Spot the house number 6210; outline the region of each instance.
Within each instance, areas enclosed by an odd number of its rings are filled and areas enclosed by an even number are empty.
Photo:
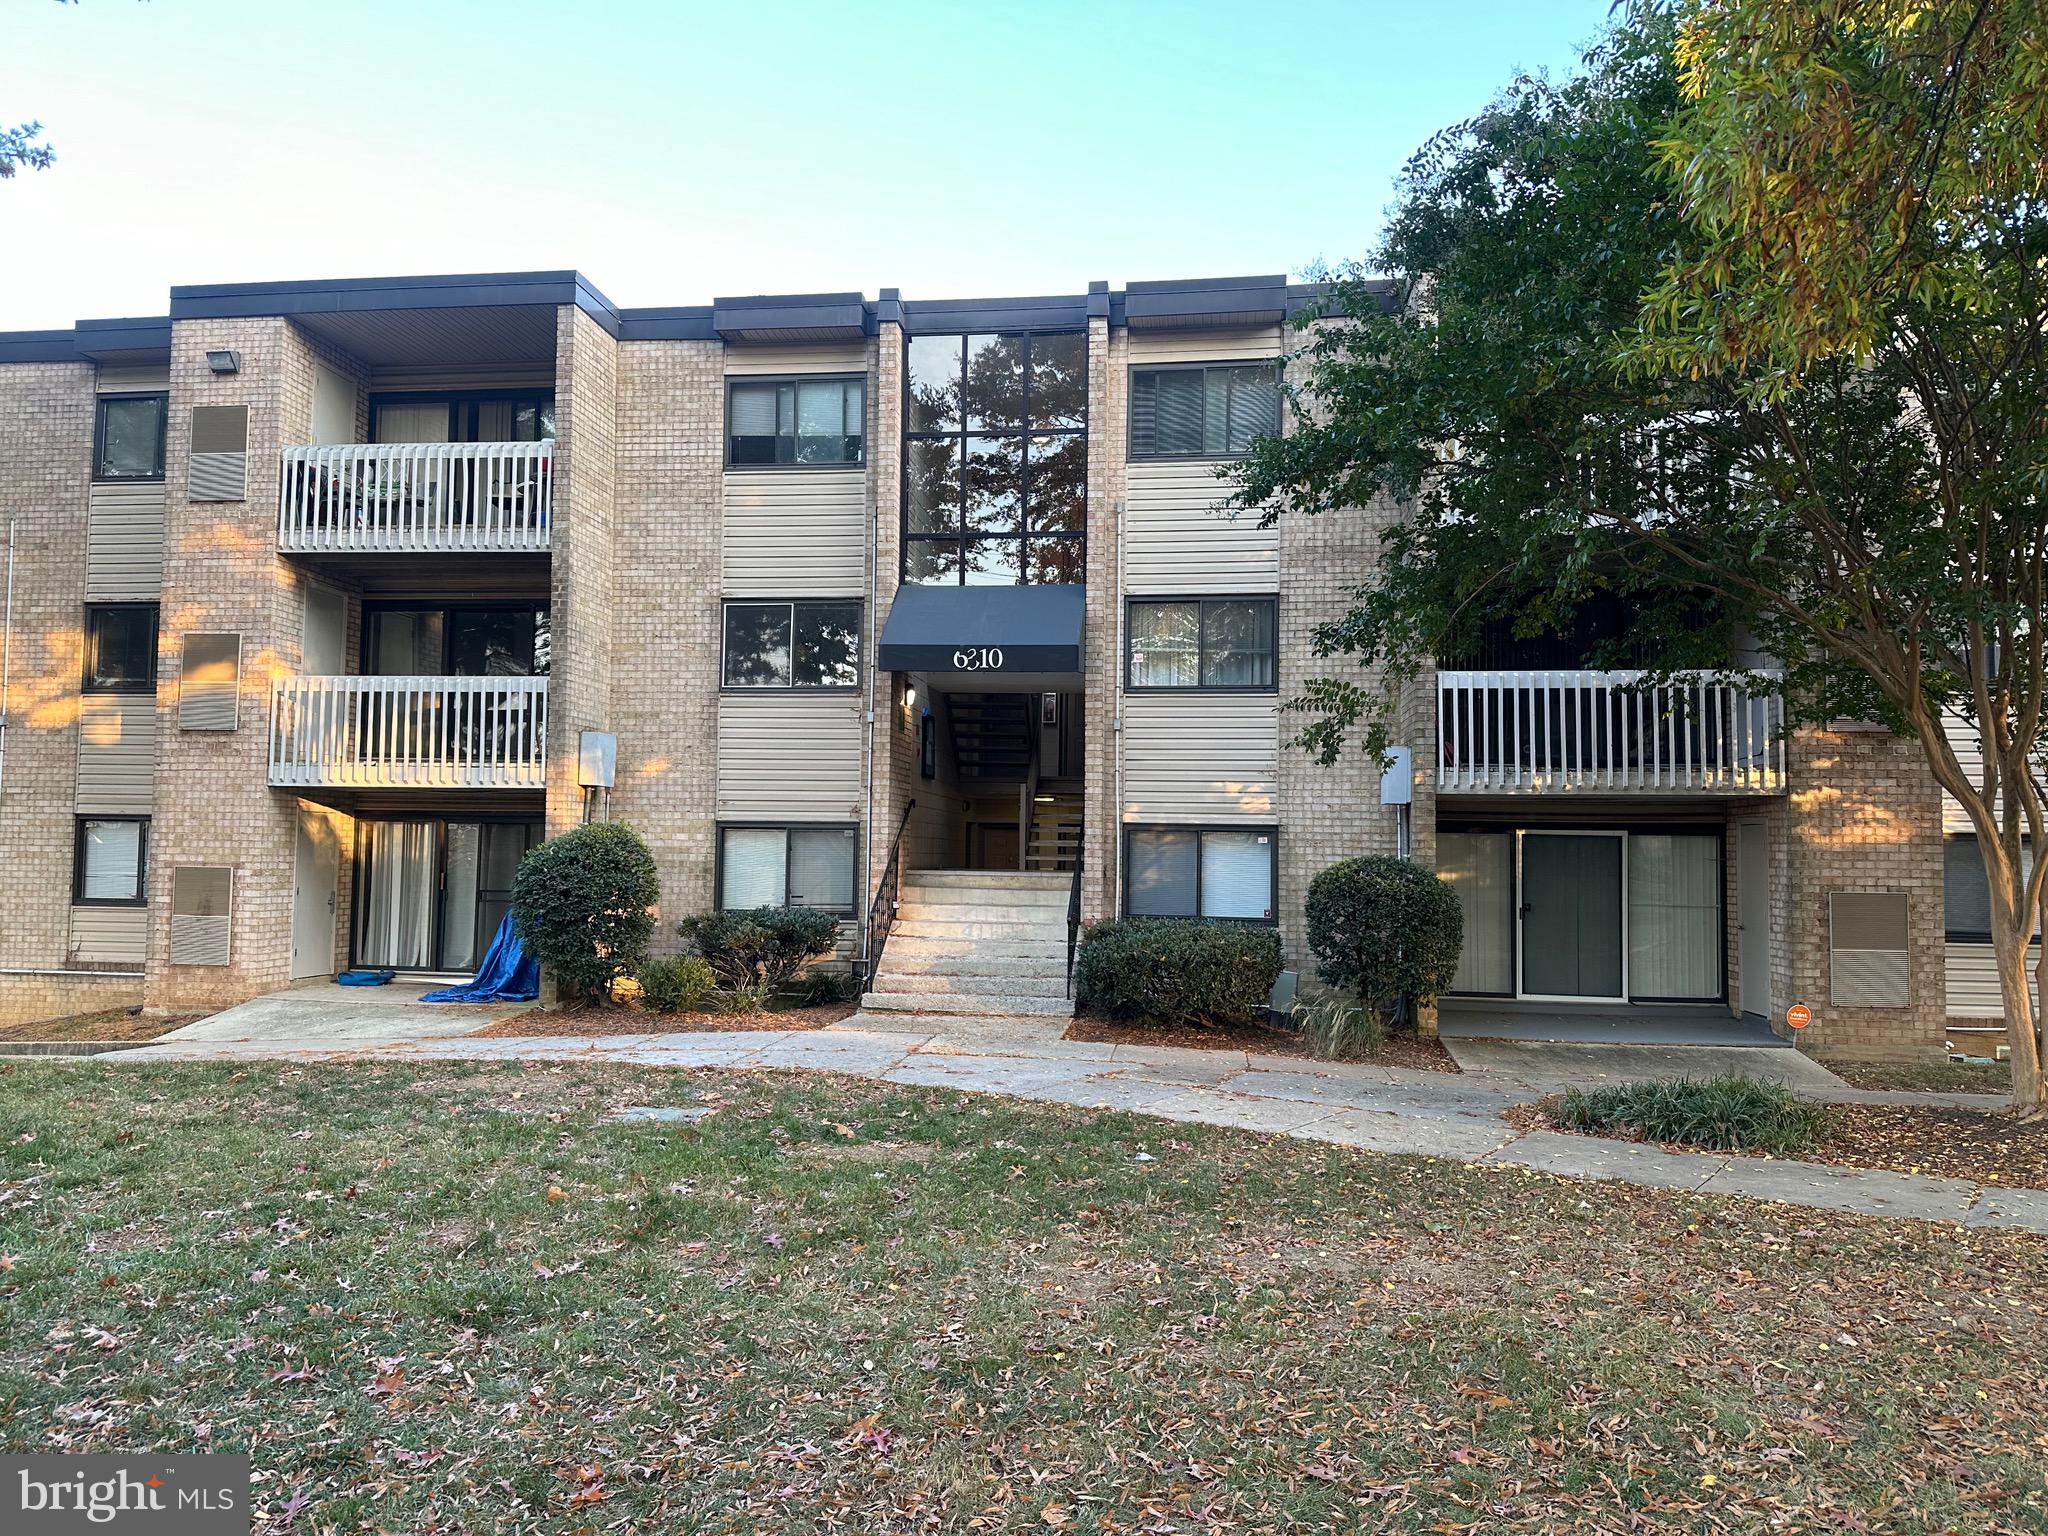
[[[1004,666],[1003,649],[996,647],[957,649],[952,656],[955,669],[961,671],[988,670],[999,670]]]

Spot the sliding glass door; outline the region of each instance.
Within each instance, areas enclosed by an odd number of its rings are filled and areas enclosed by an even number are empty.
[[[361,821],[357,964],[373,968],[471,973],[481,959],[509,908],[514,874],[525,853],[542,839],[538,821],[421,821]]]
[[[1723,845],[1718,829],[1628,830],[1499,828],[1437,834],[1437,872],[1456,892],[1464,920],[1464,942],[1451,991],[1456,994],[1589,1002],[1656,1001],[1719,1001],[1725,994]]]

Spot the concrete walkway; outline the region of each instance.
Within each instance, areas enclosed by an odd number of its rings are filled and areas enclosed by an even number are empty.
[[[2048,1232],[2048,1192],[2004,1189],[1961,1180],[1661,1148],[1515,1128],[1501,1111],[1552,1090],[1561,1071],[1586,1081],[1584,1065],[1553,1053],[1508,1058],[1459,1075],[1360,1063],[1339,1064],[1228,1051],[1106,1044],[1061,1040],[1062,1021],[864,1013],[827,1029],[787,1032],[688,1032],[590,1037],[476,1037],[464,1034],[506,1010],[444,1008],[396,998],[344,1011],[327,998],[287,993],[268,1000],[285,1006],[236,1009],[102,1061],[245,1058],[613,1061],[667,1067],[822,1070],[890,1082],[959,1089],[1277,1133],[1387,1153],[1414,1154],[1881,1216],[1911,1217]],[[1928,1101],[1996,1107],[1982,1096],[1876,1094],[1851,1089],[1810,1062],[1822,1079],[1795,1085],[1838,1102]],[[1630,1064],[1650,1076],[1685,1070],[1660,1049]],[[1712,1057],[1733,1067],[1735,1052],[1722,1048]]]

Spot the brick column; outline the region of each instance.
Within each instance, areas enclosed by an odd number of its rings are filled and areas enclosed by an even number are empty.
[[[868,904],[880,878],[907,801],[919,795],[917,726],[915,720],[898,705],[897,677],[879,669],[875,647],[900,583],[903,404],[906,372],[905,343],[896,290],[883,289],[879,298],[877,335],[870,372],[870,408],[867,437],[871,530],[869,539],[872,601],[864,600],[866,658],[864,675],[872,679],[872,731],[871,796],[873,823],[863,833],[866,873],[861,892],[859,917],[865,922]]]
[[[1087,354],[1088,408],[1086,611],[1083,639],[1085,773],[1084,777],[1082,918],[1090,923],[1113,915],[1119,910],[1121,807],[1117,804],[1115,771],[1122,663],[1117,651],[1123,596],[1118,578],[1119,509],[1124,497],[1126,446],[1127,332],[1111,334],[1108,322],[1108,284],[1090,283]]]
[[[151,906],[145,993],[149,1006],[176,1009],[223,1005],[283,986],[289,980],[297,797],[268,788],[268,714],[274,682],[300,667],[304,576],[276,553],[276,525],[281,446],[310,443],[314,370],[323,350],[282,317],[253,317],[175,322],[171,352],[156,792],[150,856]],[[179,865],[228,865],[234,869],[231,963],[225,967],[173,966],[168,955],[172,873]],[[238,632],[242,638],[238,724],[233,731],[183,731],[178,723],[180,637],[188,632]],[[246,495],[237,502],[195,502],[189,495],[192,413],[195,406],[247,406]],[[238,372],[218,375],[207,366],[208,350],[238,352]]]
[[[614,518],[619,346],[597,322],[575,305],[564,305],[558,310],[556,380],[556,446],[553,524],[551,538],[551,640],[546,835],[552,837],[581,823],[585,792],[577,785],[580,732],[612,729],[614,590]],[[664,687],[659,676],[647,682]]]
[[[612,580],[615,661],[610,677],[610,717],[619,739],[618,779],[612,811],[645,835],[659,867],[662,893],[654,948],[663,954],[678,948],[675,921],[713,902],[720,600],[718,581],[723,507],[723,346],[715,341],[637,341],[617,347],[617,427],[615,509],[623,543]]]
[[[1777,880],[1773,881],[1775,951],[1782,928],[1789,964],[1789,991],[1772,999],[1780,1022],[1785,1006],[1802,1001],[1812,1009],[1813,1023],[1797,1037],[1801,1047],[1818,1053],[1854,1056],[1901,1056],[1933,1052],[1944,1044],[1946,1023],[1942,799],[1917,741],[1874,729],[1795,732],[1788,746],[1789,800],[1784,809],[1787,901],[1777,907]],[[1829,894],[1833,892],[1902,892],[1908,897],[1908,1004],[1905,1008],[1835,1007],[1831,1001]]]

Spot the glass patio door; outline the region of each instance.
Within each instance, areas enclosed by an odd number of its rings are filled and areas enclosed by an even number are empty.
[[[1521,833],[1521,895],[1520,916],[1521,996],[1548,999],[1622,1002],[1626,1000],[1624,957],[1624,834],[1526,831]]]

